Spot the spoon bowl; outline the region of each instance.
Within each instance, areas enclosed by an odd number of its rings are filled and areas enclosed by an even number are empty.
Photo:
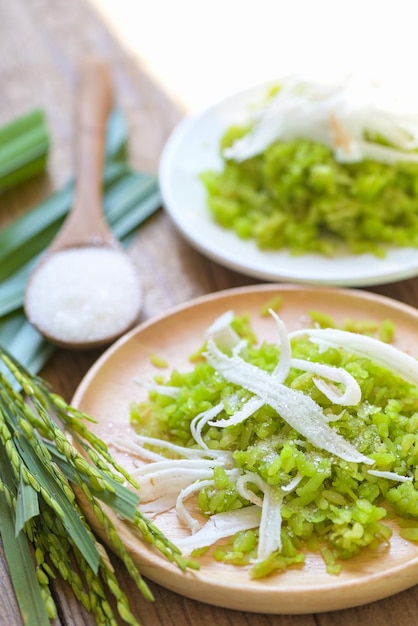
[[[83,64],[77,103],[75,137],[75,176],[76,180],[74,204],[63,226],[41,259],[28,281],[25,293],[24,309],[29,321],[45,338],[59,346],[71,349],[92,349],[111,343],[135,324],[139,318],[142,302],[141,291],[135,266],[111,231],[104,215],[102,199],[102,174],[105,139],[106,122],[112,106],[112,89],[108,68],[99,58],[91,57]]]

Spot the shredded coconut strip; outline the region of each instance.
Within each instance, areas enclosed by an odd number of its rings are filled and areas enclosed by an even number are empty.
[[[212,545],[221,539],[232,536],[239,532],[259,527],[260,521],[260,508],[254,505],[242,509],[234,510],[212,515],[202,528],[194,534],[186,537],[181,537],[176,539],[176,545],[181,551],[189,553],[196,549],[207,547]]]
[[[209,468],[199,470],[195,469],[184,469],[180,472],[176,471],[174,467],[148,476],[142,477],[138,481],[140,485],[140,497],[142,502],[147,502],[155,500],[161,497],[161,494],[167,495],[172,493],[176,497],[181,490],[193,482],[200,479],[211,478],[213,475],[213,470]],[[173,504],[175,503],[175,498]]]
[[[215,483],[213,479],[209,479],[207,480],[200,480],[193,483],[183,489],[178,496],[176,503],[176,512],[179,519],[194,533],[198,531],[202,524],[192,516],[185,506],[184,501],[185,500],[195,493],[200,490],[214,485]],[[235,482],[240,475],[241,477],[241,469],[235,468],[231,470],[226,470],[226,473],[229,478]]]
[[[372,470],[368,470],[369,474],[374,476],[396,481],[403,482],[412,482],[413,478],[408,476],[404,476],[397,473],[388,471]]]
[[[240,343],[241,339],[231,326],[231,323],[234,318],[233,310],[228,310],[217,318],[215,320],[207,330],[204,337],[213,339],[219,346],[225,349],[231,349],[235,346]]]
[[[211,420],[207,424],[222,428],[238,424],[244,421],[258,410],[265,404],[263,400],[255,396],[250,399],[238,410],[230,417],[219,420]]]
[[[285,485],[281,485],[282,492],[289,493],[293,491],[294,491],[299,484],[303,478],[303,476],[301,475],[296,475],[289,483]]]
[[[317,387],[330,401],[340,405],[349,406],[355,406],[361,401],[361,389],[354,377],[343,368],[330,366],[315,362],[292,358],[291,362],[291,366],[304,371],[309,371],[334,382],[343,383],[345,386],[345,392],[341,393],[337,388],[331,387],[321,379],[314,379],[314,382]]]
[[[135,456],[140,458],[141,460],[154,461],[164,460],[166,457],[156,452],[149,450],[145,448],[141,445],[139,445],[139,440],[135,437],[134,441],[128,440],[119,436],[115,436],[108,439],[108,443],[118,450],[131,453]]]
[[[178,519],[190,529],[193,535],[199,530],[201,526],[200,522],[193,517],[184,505],[184,500],[188,498],[195,493],[200,490],[214,485],[214,479],[207,480],[200,480],[187,486],[181,491],[176,500],[176,511]]]
[[[273,552],[278,551],[280,552],[282,547],[281,536],[282,515],[281,514],[283,494],[275,490],[265,483],[261,520],[259,530],[259,538],[257,554],[257,560],[262,561],[269,557]]]
[[[140,490],[141,500],[145,502],[157,499],[163,494],[175,493],[176,497],[180,491],[196,480],[212,478],[214,467],[224,463],[204,460],[194,460],[186,459],[184,460],[168,460],[149,464],[132,472],[132,476],[137,480],[140,486]]]
[[[142,459],[157,461],[162,460],[167,460],[167,456],[148,450],[144,445],[149,445],[164,449],[185,458],[194,459],[214,458],[219,460],[222,459],[224,463],[228,465],[232,463],[231,452],[224,450],[212,450],[208,448],[203,449],[181,446],[165,440],[141,435],[134,435],[131,440],[116,436],[109,439],[109,442],[120,450],[124,450],[132,452]]]
[[[280,351],[280,357],[279,362],[273,372],[274,380],[281,383],[285,381],[289,373],[291,365],[291,345],[288,333],[284,323],[276,313],[270,308],[269,311],[276,323],[279,335]]]
[[[281,552],[281,525],[282,521],[281,512],[281,508],[284,494],[276,490],[266,483],[258,474],[251,472],[247,472],[237,480],[237,489],[240,495],[256,505],[261,507],[262,511],[259,529],[259,537],[257,555],[257,561],[264,561],[269,555],[277,550]],[[252,483],[262,491],[263,495],[262,501],[251,489],[247,488],[247,483]]]
[[[190,431],[193,438],[204,450],[208,448],[202,437],[202,431],[204,426],[209,423],[224,409],[224,405],[222,401],[221,402],[205,411],[199,414],[193,418],[190,424]]]
[[[238,478],[236,485],[239,495],[253,504],[257,506],[262,507],[263,501],[259,496],[255,494],[253,490],[247,486],[249,482],[257,486],[262,492],[263,490],[264,482],[259,475],[252,472],[246,472]]]
[[[150,475],[155,477],[156,473],[164,473],[165,471],[178,472],[193,470],[212,469],[217,466],[223,466],[222,460],[210,459],[166,459],[163,461],[158,461],[154,463],[145,465],[135,470],[134,473],[135,477],[138,478]]]
[[[414,384],[418,384],[418,361],[414,358],[391,345],[365,335],[337,329],[302,329],[289,333],[290,339],[305,335],[314,343],[318,345],[323,349],[331,347],[343,348],[352,353],[370,359],[386,368],[406,381]]]

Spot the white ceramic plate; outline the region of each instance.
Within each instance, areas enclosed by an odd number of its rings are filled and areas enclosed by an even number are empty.
[[[174,130],[164,147],[159,168],[159,181],[165,208],[179,230],[194,247],[211,259],[231,269],[259,279],[271,281],[286,281],[320,285],[363,286],[376,285],[403,279],[418,275],[418,248],[392,248],[384,259],[380,259],[371,254],[352,255],[344,252],[333,258],[327,258],[317,254],[310,254],[294,257],[285,251],[261,251],[253,241],[240,240],[233,231],[224,229],[213,221],[206,205],[206,191],[198,176],[205,169],[222,169],[222,161],[219,155],[219,140],[228,126],[248,120],[249,108],[260,100],[268,87],[264,84],[232,96],[207,109],[200,114],[185,118]]]
[[[418,310],[381,296],[349,290],[323,287],[300,287],[289,285],[261,285],[217,293],[193,301],[134,329],[105,352],[83,379],[71,403],[97,419],[97,424],[91,426],[100,437],[111,445],[111,437],[114,433],[131,438],[133,431],[129,421],[130,403],[146,398],[147,392],[133,381],[137,377],[148,381],[157,373],[163,373],[152,365],[150,355],[157,354],[168,362],[167,374],[172,369],[183,371],[192,367],[188,358],[201,344],[204,332],[217,316],[230,309],[239,314],[248,313],[259,341],[276,338],[276,329],[272,320],[260,315],[261,308],[275,296],[281,295],[284,301],[279,313],[290,331],[308,325],[307,311],[318,309],[333,316],[338,324],[347,319],[375,319],[378,323],[390,317],[396,325],[396,343],[399,348],[418,356]],[[200,557],[201,570],[183,573],[150,548],[125,523],[110,513],[124,544],[146,577],[184,596],[226,608],[263,613],[290,614],[337,610],[370,602],[391,595],[418,583],[418,545],[402,540],[395,527],[390,547],[376,551],[366,550],[346,563],[340,576],[328,576],[319,554],[308,554],[305,566],[259,580],[250,580],[248,568],[219,563],[208,554]],[[174,543],[184,532],[173,511],[157,516],[156,523]],[[106,537],[92,515],[88,503],[81,504],[90,522],[106,542]],[[122,464],[129,468],[130,457],[112,450]]]

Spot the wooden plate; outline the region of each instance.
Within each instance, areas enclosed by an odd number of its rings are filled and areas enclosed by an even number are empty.
[[[131,402],[138,400],[146,394],[134,381],[135,377],[150,379],[158,371],[151,363],[150,356],[155,353],[166,359],[170,368],[190,369],[188,358],[201,344],[204,331],[216,317],[231,308],[238,314],[249,313],[258,337],[275,339],[275,326],[272,319],[260,316],[261,307],[275,295],[284,296],[280,314],[290,331],[308,325],[307,312],[314,309],[330,314],[339,322],[347,318],[384,320],[389,317],[396,325],[396,346],[418,356],[418,311],[408,306],[374,294],[352,290],[321,287],[301,287],[290,285],[262,285],[230,290],[202,297],[143,324],[126,335],[105,352],[83,379],[73,398],[73,404],[98,420],[93,429],[105,442],[115,433],[130,436],[129,413]],[[395,528],[390,547],[376,552],[366,551],[345,564],[340,576],[330,576],[325,571],[322,559],[314,554],[308,554],[305,566],[262,580],[249,580],[248,569],[219,563],[207,556],[202,558],[200,571],[183,573],[175,566],[168,563],[139,539],[126,524],[111,514],[124,543],[144,575],[159,584],[187,597],[226,608],[263,613],[289,614],[312,613],[346,608],[378,600],[410,587],[418,582],[418,546],[399,538]],[[183,532],[172,513],[159,516],[158,525],[174,542]],[[118,458],[128,466],[130,461],[125,455]],[[90,514],[88,506],[84,506],[88,518]]]

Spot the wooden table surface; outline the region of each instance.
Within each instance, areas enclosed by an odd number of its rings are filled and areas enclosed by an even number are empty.
[[[132,164],[136,169],[155,172],[163,145],[170,131],[185,112],[180,110],[112,36],[100,19],[83,0],[30,0],[14,0],[14,2],[0,2],[0,123],[28,110],[36,104],[46,110],[53,138],[48,181],[26,185],[17,192],[9,193],[1,199],[0,212],[1,224],[22,213],[68,180],[72,169],[72,129],[75,79],[78,65],[84,54],[91,52],[99,53],[107,60],[112,70],[118,102],[127,117],[130,131],[130,156]],[[146,603],[138,593],[119,563],[115,560],[116,571],[127,593],[134,598],[135,615],[144,626],[213,626],[330,626],[334,625],[345,626],[391,626],[418,624],[418,588],[414,587],[393,597],[365,606],[334,612],[311,615],[265,615],[232,611],[210,606],[181,597],[150,582],[157,601],[153,604]],[[139,230],[131,247],[131,253],[142,275],[145,297],[143,316],[144,320],[200,295],[228,288],[255,283],[253,279],[228,270],[206,259],[188,245],[178,234],[163,211],[159,212]],[[66,398],[70,399],[83,376],[100,352],[76,353],[59,350],[41,374]],[[65,626],[94,625],[94,619],[84,612],[65,587],[57,582],[55,590],[60,615],[55,623]],[[0,625],[21,626],[22,622],[14,598],[3,556],[0,548]],[[369,289],[418,307],[418,278]]]

